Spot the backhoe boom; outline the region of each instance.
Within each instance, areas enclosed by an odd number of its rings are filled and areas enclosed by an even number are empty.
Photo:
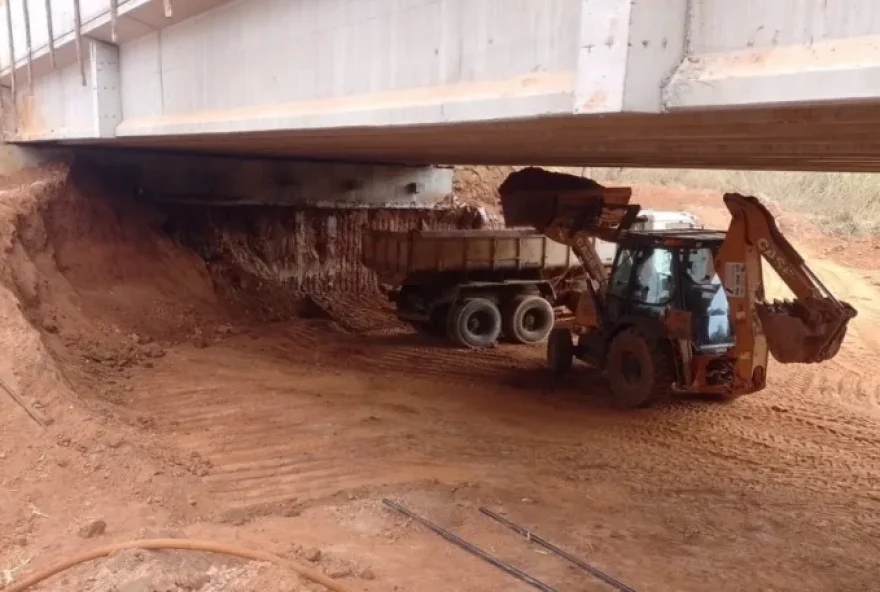
[[[760,321],[760,328],[770,352],[780,363],[816,363],[825,361],[836,355],[844,338],[848,321],[856,316],[855,308],[838,300],[809,268],[802,257],[778,229],[773,216],[757,198],[728,192],[723,199],[732,216],[731,224],[724,244],[719,252],[717,267],[721,272],[731,303],[732,317],[735,308],[743,311],[750,319],[756,314]],[[795,295],[795,301],[766,301],[760,267],[760,258],[766,260]],[[736,285],[739,280],[731,275],[735,273],[737,262],[745,263],[745,272],[750,278],[751,293],[742,294],[749,304],[741,303],[741,290]],[[744,331],[758,332],[755,325],[738,332],[738,350],[751,352],[758,344],[755,336],[739,338]]]

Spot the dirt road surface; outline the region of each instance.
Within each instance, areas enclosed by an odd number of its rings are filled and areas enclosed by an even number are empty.
[[[846,245],[793,216],[782,216],[782,228],[804,249],[820,278],[859,310],[839,357],[823,366],[772,366],[766,392],[730,403],[687,400],[636,412],[614,412],[603,404],[604,379],[585,368],[558,380],[544,369],[542,347],[503,347],[481,352],[461,351],[413,334],[394,320],[390,309],[374,294],[352,293],[337,297],[310,316],[258,323],[232,314],[216,294],[217,279],[199,258],[167,237],[152,213],[70,183],[63,169],[13,179],[1,193],[0,377],[50,426],[41,428],[0,392],[0,585],[71,554],[109,542],[161,536],[213,539],[262,549],[314,565],[360,591],[501,591],[531,589],[381,506],[390,497],[563,592],[611,589],[480,515],[478,507],[487,506],[577,554],[640,591],[850,591],[875,589],[880,548],[880,377],[875,370],[880,350],[880,269],[871,240]],[[42,584],[39,590],[151,591],[180,590],[319,590],[276,568],[197,553],[130,551],[71,570]],[[640,187],[636,197],[645,207],[686,207],[715,227],[726,224],[719,196]]]

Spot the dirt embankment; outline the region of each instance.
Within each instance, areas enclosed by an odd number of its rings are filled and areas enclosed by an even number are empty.
[[[6,178],[0,185],[0,377],[12,394],[19,395],[38,421],[32,421],[0,391],[5,420],[2,424],[0,555],[20,557],[28,549],[59,538],[59,528],[75,534],[95,516],[112,517],[117,531],[127,525],[178,522],[193,515],[199,476],[206,475],[211,463],[167,444],[153,416],[120,405],[138,386],[138,373],[154,369],[177,346],[199,349],[218,345],[264,322],[318,316],[349,330],[367,329],[376,323],[381,299],[374,276],[359,263],[362,230],[471,227],[481,222],[475,209],[385,212],[270,209],[220,209],[169,207],[163,211],[137,203],[125,182],[98,174],[85,165],[58,162]],[[114,501],[87,493],[95,483],[112,495]],[[4,572],[13,573],[24,564],[0,564],[0,588]],[[104,577],[106,586],[92,589],[111,591],[118,582]],[[55,514],[52,528],[41,517]],[[43,552],[59,551],[52,542]],[[251,575],[268,580],[263,571]],[[57,494],[62,482],[68,492]],[[379,313],[379,324],[389,321]],[[77,498],[86,502],[77,510]]]
[[[137,538],[188,537],[238,542],[312,564],[359,590],[500,592],[514,585],[505,575],[382,509],[381,497],[392,497],[560,589],[599,590],[601,584],[486,521],[477,511],[481,504],[504,512],[640,590],[749,589],[813,591],[870,589],[876,580],[880,505],[880,384],[868,369],[880,352],[877,284],[869,272],[810,257],[818,274],[860,310],[839,357],[822,367],[772,366],[767,392],[726,405],[684,402],[635,414],[617,414],[601,406],[603,378],[583,368],[564,381],[547,375],[540,348],[501,347],[479,352],[461,351],[422,339],[397,324],[358,261],[361,229],[470,224],[467,212],[399,213],[170,209],[161,212],[137,205],[122,187],[60,164],[6,179],[0,190],[0,376],[49,425],[43,429],[0,394],[0,583],[94,545]],[[197,555],[130,552],[57,576],[43,590],[138,591],[315,589],[274,568]],[[635,200],[650,207],[691,209],[712,226],[726,223],[718,196],[637,188]],[[460,202],[492,208],[506,170],[474,168],[459,174]],[[830,244],[792,219],[786,225],[815,255]]]
[[[136,202],[125,182],[98,174],[87,165],[60,163],[22,173],[6,180],[0,215],[0,234],[4,242],[0,272],[8,308],[17,307],[41,338],[28,327],[5,339],[22,339],[66,362],[81,376],[96,375],[95,389],[107,391],[107,380],[133,364],[149,364],[169,346],[179,342],[208,343],[229,335],[231,324],[284,320],[302,316],[332,318],[336,312],[357,324],[347,310],[353,303],[381,301],[375,274],[361,264],[361,247],[364,230],[394,230],[472,228],[481,225],[480,213],[471,205],[453,209],[384,211],[271,208],[214,208],[166,205],[163,211]],[[34,360],[29,348],[18,363],[9,363],[19,374],[26,360]]]

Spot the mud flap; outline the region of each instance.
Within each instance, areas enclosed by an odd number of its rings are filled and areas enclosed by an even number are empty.
[[[757,310],[771,355],[780,363],[820,363],[831,359],[838,353],[846,333],[848,322],[857,315],[855,309],[847,303],[835,301],[829,298],[813,298],[790,301],[777,301],[757,306]]]

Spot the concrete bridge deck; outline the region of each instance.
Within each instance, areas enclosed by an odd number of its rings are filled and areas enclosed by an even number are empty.
[[[708,167],[833,170],[880,170],[880,2],[866,0],[464,0],[5,0],[0,29],[0,78],[5,136],[9,142],[146,147],[204,152],[386,162]]]

